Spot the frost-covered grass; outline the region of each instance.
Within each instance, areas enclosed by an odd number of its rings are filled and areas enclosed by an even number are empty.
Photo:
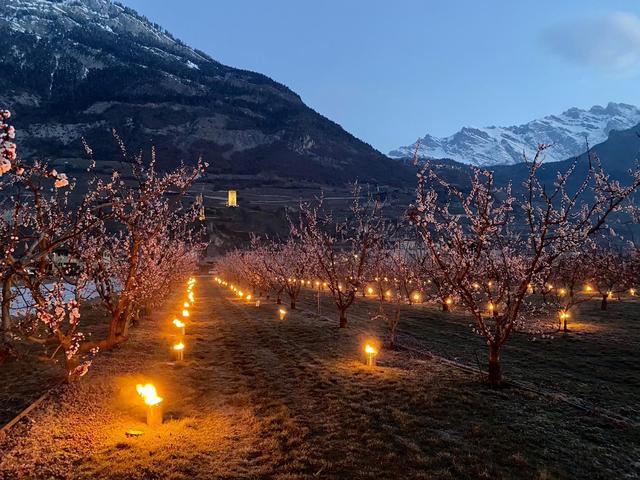
[[[18,425],[0,445],[0,478],[204,478],[591,478],[634,478],[638,473],[640,430],[617,426],[599,417],[587,416],[574,409],[513,388],[493,390],[479,383],[477,377],[431,360],[413,358],[405,352],[382,352],[379,367],[371,370],[362,364],[361,347],[366,338],[381,338],[384,329],[367,321],[365,307],[357,307],[346,330],[304,311],[290,312],[285,321],[276,320],[276,307],[268,303],[256,309],[201,280],[195,293],[198,301],[188,326],[186,360],[183,365],[167,364],[168,350],[173,339],[166,311],[137,328],[131,341],[118,350],[99,357],[87,378],[46,402],[27,422]],[[165,425],[149,432],[144,424],[144,410],[133,391],[136,381],[152,379],[165,399]],[[132,428],[146,431],[142,437],[128,438],[125,431]],[[424,317],[406,322],[403,328],[412,329],[412,323],[434,321]],[[443,334],[429,338],[443,343]],[[430,331],[424,330],[426,345]]]
[[[514,334],[503,349],[502,365],[505,376],[549,391],[560,392],[585,401],[595,406],[605,408],[640,423],[640,358],[640,299],[627,298],[621,301],[611,299],[607,311],[601,311],[599,299],[579,304],[569,322],[569,333],[553,333],[552,338],[546,339],[523,333]],[[413,345],[470,366],[486,368],[487,350],[482,338],[472,333],[469,318],[456,308],[450,313],[444,313],[435,305],[404,306],[398,331]],[[377,307],[374,301],[359,299],[351,311],[351,317],[358,322],[364,322]],[[328,297],[322,297],[321,313],[339,320]],[[305,291],[303,308],[316,310],[316,295]]]

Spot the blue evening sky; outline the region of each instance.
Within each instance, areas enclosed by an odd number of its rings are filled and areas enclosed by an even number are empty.
[[[297,92],[308,105],[383,152],[411,142],[427,133],[443,137],[465,126],[513,125],[575,106],[584,108],[613,101],[640,105],[640,2],[636,0],[482,0],[121,0],[171,32],[224,64],[266,74]]]

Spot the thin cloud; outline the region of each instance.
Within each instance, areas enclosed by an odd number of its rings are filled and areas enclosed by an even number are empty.
[[[585,18],[552,26],[544,31],[542,35],[542,41],[555,54],[571,63],[599,70],[609,74],[622,75],[634,74],[640,72],[640,18],[634,14],[623,12],[613,12],[595,17]]]

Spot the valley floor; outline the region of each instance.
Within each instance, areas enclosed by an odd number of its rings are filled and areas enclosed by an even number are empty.
[[[382,352],[380,366],[371,369],[362,364],[361,351],[364,340],[383,337],[384,326],[371,323],[363,312],[352,315],[347,329],[336,329],[336,321],[320,318],[311,312],[313,298],[308,294],[302,310],[290,312],[284,322],[276,319],[276,305],[249,306],[211,283],[211,279],[201,276],[196,291],[196,304],[187,330],[185,362],[177,365],[167,361],[173,339],[168,312],[160,312],[137,328],[131,341],[116,351],[102,354],[84,381],[62,388],[0,442],[0,478],[170,478],[174,479],[249,478],[386,478],[639,478],[640,430],[637,426],[618,424],[516,388],[489,389],[477,377],[432,359],[419,358],[402,351]],[[135,383],[152,379],[164,399],[165,424],[151,431],[144,424],[144,410],[135,393]],[[430,336],[437,346],[443,337],[416,328],[417,322],[431,322],[437,314],[425,309],[420,319],[409,317],[402,328],[424,332],[414,337],[428,348]],[[142,437],[126,437],[126,430],[143,430]],[[323,307],[328,314],[329,301],[323,299]]]

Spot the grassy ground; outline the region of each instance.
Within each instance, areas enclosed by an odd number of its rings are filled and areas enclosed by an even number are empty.
[[[640,382],[638,378],[640,370],[640,300],[627,299],[623,301],[611,300],[607,311],[600,311],[600,300],[593,300],[579,305],[569,324],[569,333],[557,333],[550,339],[535,338],[528,334],[518,333],[513,335],[503,350],[502,359],[504,375],[549,391],[555,391],[579,398],[595,406],[605,408],[640,423]],[[399,332],[417,340],[421,347],[447,358],[472,366],[486,367],[487,349],[481,337],[472,334],[469,318],[459,312],[444,313],[432,305],[408,305],[403,308]],[[360,298],[349,313],[359,322],[365,321],[376,308],[375,302]],[[304,292],[304,308],[316,310],[316,294]],[[321,296],[321,312],[335,316],[329,296]]]
[[[364,340],[382,338],[383,326],[371,324],[364,314],[353,314],[348,329],[340,329],[306,311],[291,312],[283,322],[276,319],[275,305],[247,306],[201,277],[196,293],[198,302],[188,325],[186,361],[181,364],[167,363],[170,344],[174,341],[166,311],[137,328],[132,340],[117,351],[102,355],[83,382],[66,387],[0,443],[0,478],[285,478],[639,478],[640,429],[623,427],[516,389],[491,390],[479,383],[477,377],[429,360],[414,358],[403,352],[382,352],[379,368],[364,367],[360,353]],[[133,393],[136,381],[153,379],[164,399],[166,424],[149,431],[144,424],[144,408]],[[131,428],[146,431],[142,437],[129,438],[124,433]]]
[[[46,355],[42,347],[26,342],[14,344],[16,357],[0,364],[0,427],[6,424],[45,392],[64,381],[66,377],[65,369],[57,362],[63,362],[63,354],[51,348]],[[82,307],[82,328],[84,333],[103,334],[106,325],[105,317],[97,301],[89,301]]]

